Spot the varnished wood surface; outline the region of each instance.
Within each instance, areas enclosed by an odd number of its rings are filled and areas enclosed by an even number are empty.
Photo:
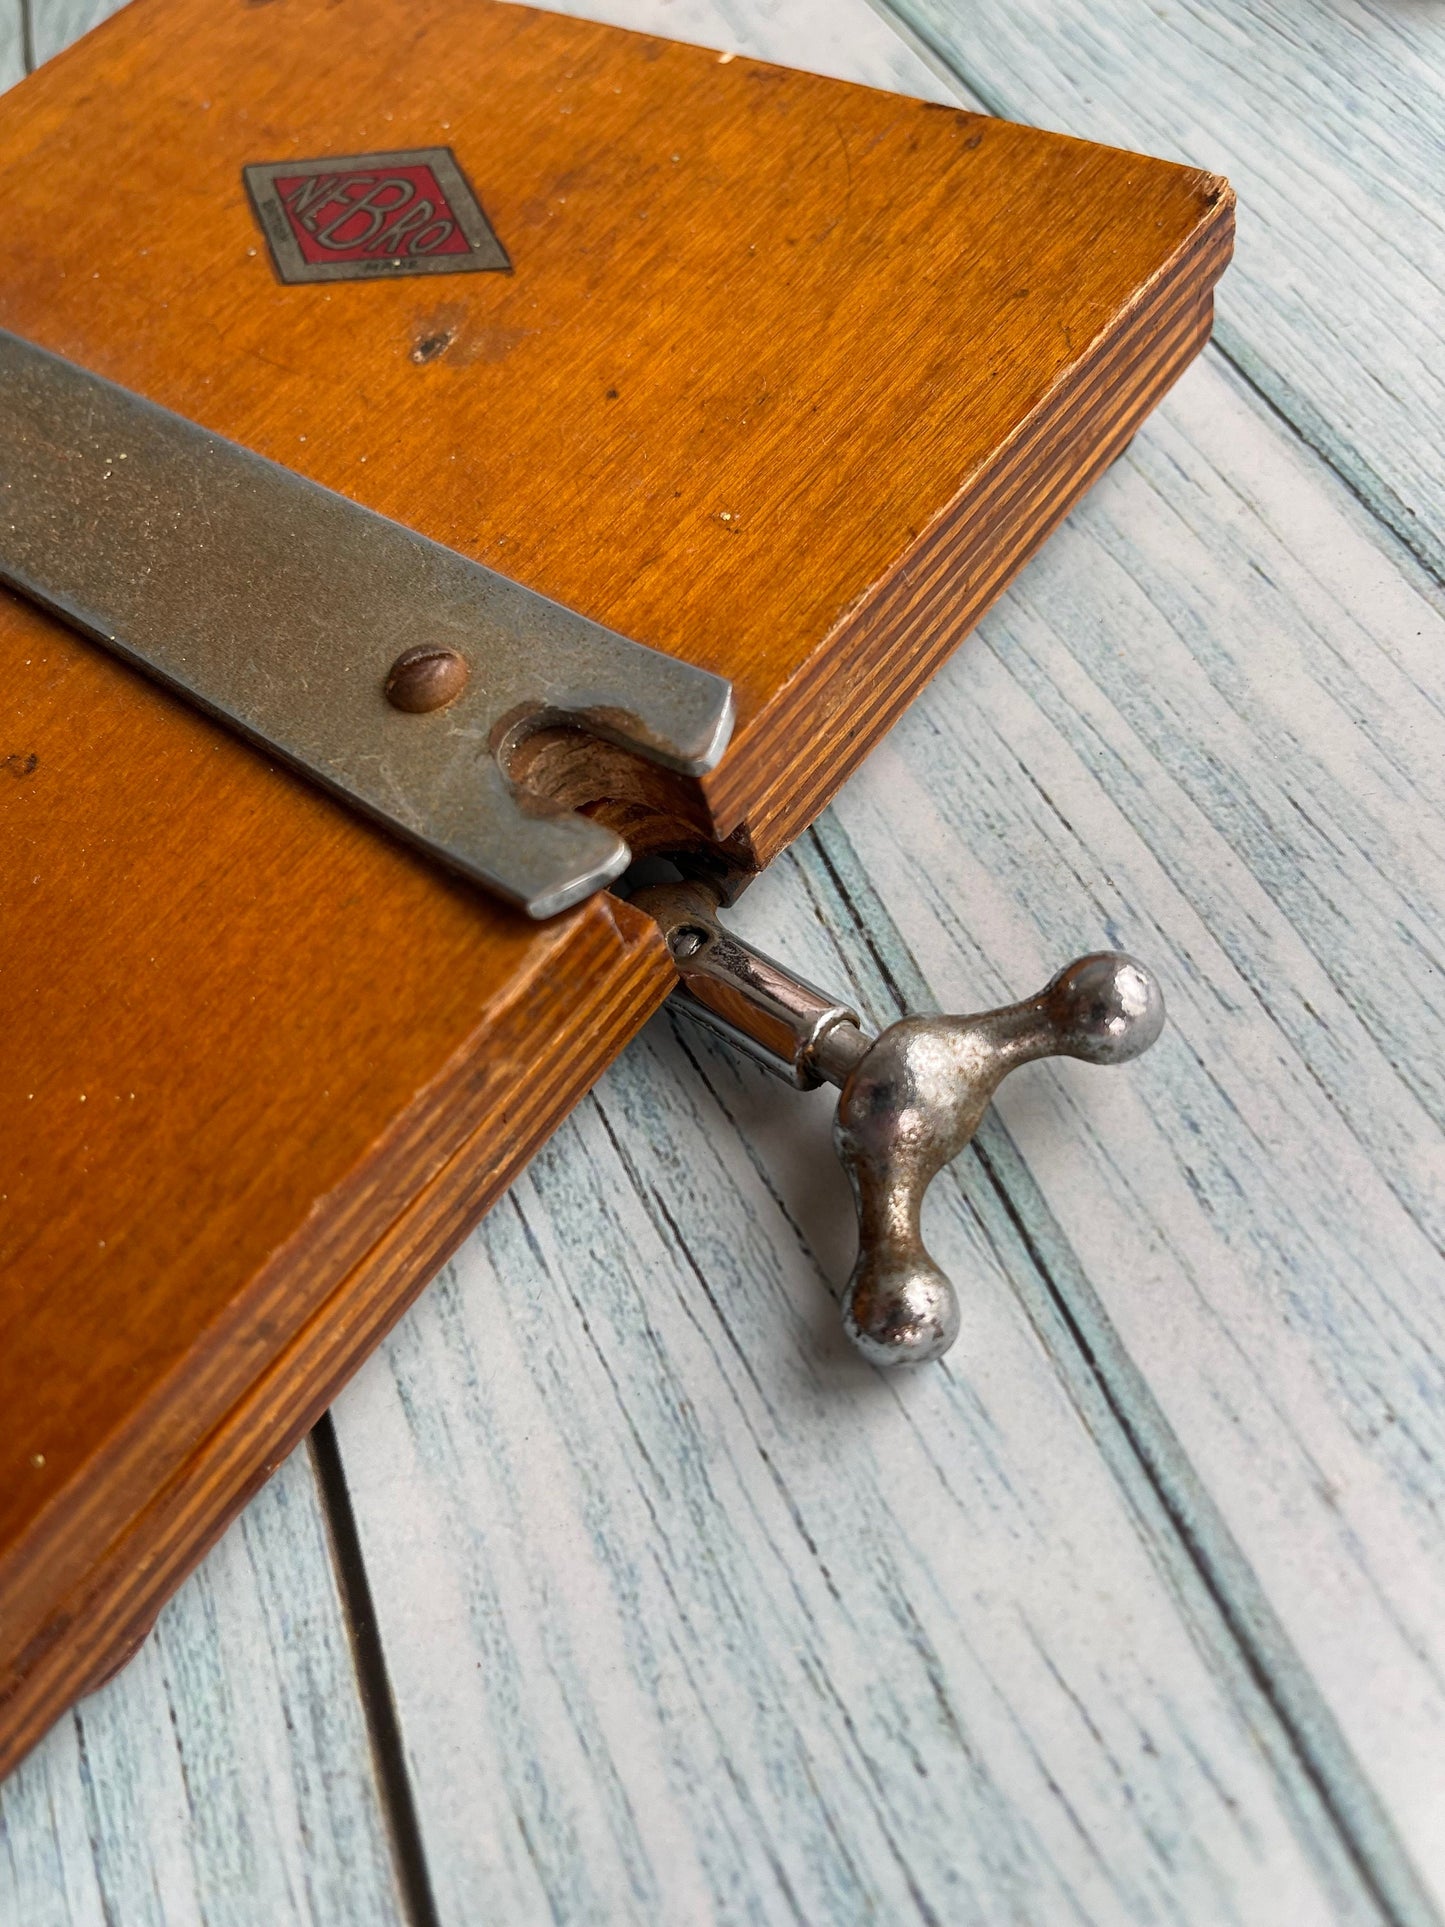
[[[806,820],[777,796],[794,770],[839,772],[883,724],[858,714],[859,678],[892,680],[891,629],[858,651],[856,605],[888,589],[938,523],[955,534],[962,580],[988,582],[1008,548],[1025,554],[1141,412],[1131,364],[1185,359],[1208,321],[1208,291],[1228,256],[1231,202],[1219,178],[876,92],[867,93],[518,8],[428,1],[400,46],[392,0],[353,0],[341,28],[320,0],[273,18],[197,0],[142,0],[34,79],[0,149],[18,229],[34,236],[0,294],[0,321],[637,637],[732,679],[740,722],[724,764],[703,785],[722,836],[744,823],[765,860]],[[482,187],[488,214],[525,272],[277,288],[238,177],[256,151],[323,153],[447,138]],[[939,658],[961,633],[953,591],[925,567],[913,587],[917,638]],[[341,70],[324,97],[292,50],[326,37]],[[183,247],[145,241],[177,219],[172,181],[182,154],[192,216]],[[55,222],[55,176],[62,175],[71,219]],[[506,75],[504,116],[487,84]]]
[[[2,322],[645,639],[725,670],[739,692],[740,736],[690,818],[761,853],[807,820],[1200,345],[1230,238],[1230,198],[1217,178],[903,99],[507,7],[429,4],[402,17],[382,0],[353,0],[343,20],[298,0],[274,19],[193,0],[142,0],[13,96],[0,124],[15,266],[0,288]],[[453,884],[16,602],[4,604],[0,635],[11,712],[3,791],[7,992],[20,1035],[3,1071],[0,1405],[0,1760],[12,1761],[73,1693],[139,1635],[149,1612],[669,986],[664,952],[648,925],[602,902],[540,932]],[[273,279],[239,183],[245,160],[446,137],[460,154],[519,266],[515,275],[283,288]],[[332,51],[327,89],[291,53],[322,38]],[[593,780],[636,816],[615,758]]]
[[[554,1106],[579,1093],[668,987],[664,952],[650,928],[606,899],[541,931],[479,902],[41,616],[7,609],[28,750],[4,775],[5,895],[6,993],[19,1022],[6,1070],[4,1431],[8,1471],[0,1491],[7,1748],[14,1758],[113,1644],[124,1645],[247,1490],[325,1402],[296,1366],[290,1395],[267,1385],[282,1358],[299,1361],[310,1317],[327,1304],[325,1354],[347,1358],[386,1317],[358,1281],[387,1241],[392,1315],[443,1251],[425,1243],[423,1196],[470,1142],[482,1140],[448,1190],[474,1206],[546,1130]],[[131,776],[117,808],[114,773],[123,762]]]
[[[867,1388],[829,1344],[848,1236],[819,1111],[663,1026],[622,1063],[337,1409],[439,1917],[471,1923],[488,1895],[509,1919],[686,1919],[1156,1922],[1439,1920],[1438,1405],[1434,919],[1440,905],[1436,664],[1445,598],[1291,431],[1209,354],[810,839],[738,908],[749,933],[888,1016],[902,998],[960,1008],[1030,987],[1071,948],[1123,940],[1164,968],[1175,1026],[1155,1055],[1115,1079],[1070,1065],[1022,1079],[935,1207],[949,1262],[971,1282],[970,1327],[947,1383]],[[659,5],[646,19],[621,0],[622,17],[837,70],[846,33],[868,78],[921,87],[866,11]],[[143,1880],[195,1864],[214,1919],[249,1919],[226,1828],[206,1831],[166,1798],[166,1753],[140,1756],[127,1864]],[[48,1925],[100,1921],[103,1882],[78,1831],[47,1861],[49,1819],[0,1789],[11,1911]],[[1153,15],[1113,45],[1141,127],[1165,81],[1205,98],[1215,10],[1169,13],[1184,37],[1164,74],[1143,65]],[[1083,128],[1100,97],[1080,80],[1101,9],[1064,4],[1035,19],[1035,68],[1076,71],[1051,118]],[[1249,7],[1235,21],[1237,86],[1337,90],[1355,67],[1302,46],[1266,81],[1248,54],[1279,18]],[[1336,304],[1282,248],[1325,206],[1302,184],[1258,270]],[[142,1663],[93,1704],[163,1734],[165,1697]],[[61,1809],[77,1811],[87,1783],[68,1721],[38,1754]],[[1385,163],[1364,143],[1336,203],[1377,192]],[[1281,107],[1269,124],[1282,167],[1316,126]],[[563,1362],[524,1355],[518,1325],[542,1314]],[[1427,116],[1432,96],[1408,71],[1396,76],[1402,118]],[[1312,354],[1347,353],[1353,325],[1321,325]],[[1003,17],[989,5],[970,10],[975,46]],[[1428,54],[1430,19],[1395,12]],[[262,1641],[228,1656],[240,1681]],[[298,1819],[296,1853],[325,1851]]]

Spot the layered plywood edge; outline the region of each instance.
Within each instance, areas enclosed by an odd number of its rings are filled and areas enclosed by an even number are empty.
[[[1231,234],[1231,196],[1215,177],[899,98],[508,6],[301,0],[267,11],[200,0],[139,0],[0,107],[0,160],[12,245],[0,321],[636,636],[732,678],[740,729],[719,770],[686,794],[562,734],[531,745],[530,778],[611,815],[644,847],[727,843],[733,859],[766,860],[814,815],[1203,342]],[[0,753],[4,983],[15,1043],[0,1081],[0,1771],[133,1643],[168,1592],[671,985],[664,947],[642,917],[607,898],[538,929],[449,879],[42,617],[0,604],[0,661],[13,700]],[[512,275],[282,288],[271,275],[239,183],[246,161],[446,143],[457,153],[517,266]]]
[[[624,905],[615,905],[617,929],[608,930],[607,899],[603,915],[571,933],[594,972],[591,986],[545,972],[486,1024],[486,1044],[497,1065],[485,1103],[450,1152],[360,1260],[337,1276],[336,1263],[282,1254],[272,1282],[289,1300],[276,1325],[287,1337],[258,1368],[218,1345],[211,1350],[218,1405],[241,1386],[220,1420],[201,1436],[171,1443],[169,1476],[156,1486],[157,1443],[146,1413],[113,1447],[104,1482],[91,1482],[87,1510],[52,1508],[40,1521],[51,1537],[14,1548],[0,1576],[7,1628],[17,1618],[38,1628],[18,1658],[3,1707],[0,1777],[16,1763],[70,1701],[102,1682],[136,1650],[161,1605],[331,1403],[332,1398],[479,1219],[662,1000],[671,984],[652,925]],[[534,1041],[575,1021],[583,1038],[565,1063],[546,1063]],[[538,1077],[518,1075],[518,1064],[540,1058]],[[204,1412],[195,1383],[187,1381],[185,1400]],[[310,1293],[294,1288],[310,1269]]]
[[[1232,242],[1232,203],[1215,226],[1205,257],[1214,273],[1203,286],[1163,275],[1117,328],[1113,352],[1059,387],[965,495],[928,529],[898,571],[839,625],[831,641],[826,690],[799,679],[779,705],[773,745],[781,766],[787,736],[808,731],[813,717],[834,736],[828,755],[816,757],[806,773],[789,766],[758,791],[744,818],[749,847],[764,864],[800,834],[942,665],[1029,557],[1132,438],[1141,423],[1209,338],[1213,314],[1212,284],[1228,263]],[[703,781],[710,796],[725,796],[726,767]],[[714,804],[716,816],[726,822],[732,811]]]

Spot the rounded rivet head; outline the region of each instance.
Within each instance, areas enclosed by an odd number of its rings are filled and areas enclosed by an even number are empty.
[[[419,714],[435,711],[449,704],[462,692],[469,678],[469,669],[464,657],[447,647],[422,645],[405,651],[396,659],[387,675],[384,691],[388,701],[399,710]]]

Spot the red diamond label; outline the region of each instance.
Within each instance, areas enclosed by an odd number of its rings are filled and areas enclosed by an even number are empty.
[[[449,148],[437,148],[396,153],[249,165],[243,170],[246,187],[281,280],[295,282],[509,269],[511,264]]]

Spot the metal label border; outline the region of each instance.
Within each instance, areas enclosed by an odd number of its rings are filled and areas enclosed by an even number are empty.
[[[242,169],[243,183],[254,215],[266,241],[277,279],[287,285],[335,281],[401,278],[415,275],[478,272],[513,272],[511,259],[488,219],[475,192],[449,146],[247,164]],[[368,168],[386,164],[430,167],[470,250],[464,255],[311,263],[302,254],[275,185],[277,179],[298,172]]]

